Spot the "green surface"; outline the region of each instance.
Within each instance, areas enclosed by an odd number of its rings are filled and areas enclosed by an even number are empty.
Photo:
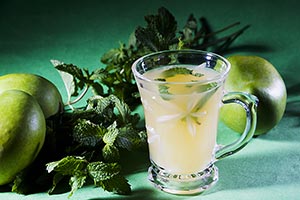
[[[108,199],[199,199],[203,200],[230,199],[270,199],[274,200],[291,199],[300,199],[300,81],[299,77],[300,67],[299,47],[300,43],[300,24],[298,20],[298,14],[300,7],[299,1],[279,1],[275,0],[255,1],[246,1],[242,2],[237,0],[223,1],[205,1],[201,0],[185,1],[140,1],[88,1],[69,1],[46,0],[42,1],[32,0],[23,1],[9,0],[0,0],[0,75],[15,72],[27,72],[39,74],[54,82],[65,98],[65,92],[58,73],[54,69],[49,60],[54,59],[92,69],[101,67],[100,58],[103,53],[112,48],[118,47],[120,41],[127,42],[128,37],[137,25],[144,25],[144,14],[155,14],[160,6],[165,6],[175,15],[180,27],[184,25],[186,19],[191,12],[197,17],[205,16],[216,29],[240,20],[242,25],[251,24],[250,28],[235,42],[235,46],[229,54],[257,55],[268,59],[277,69],[285,81],[288,92],[288,99],[287,108],[283,118],[279,124],[267,134],[253,139],[250,144],[239,153],[218,162],[220,179],[216,186],[207,192],[197,196],[174,196],[155,190],[147,180],[147,169],[149,162],[146,152],[138,152],[129,155],[125,170],[133,191],[131,196],[120,196],[105,192],[101,189],[88,186],[76,192],[71,199],[87,200]],[[0,192],[0,199],[57,199],[67,199],[68,193],[59,194],[50,196],[46,193],[35,194],[26,196],[4,192]],[[220,141],[227,141],[235,135],[220,123]]]

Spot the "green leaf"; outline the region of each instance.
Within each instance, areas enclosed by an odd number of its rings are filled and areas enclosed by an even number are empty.
[[[127,59],[128,59],[128,53],[127,51],[131,49],[126,49],[125,45],[124,43],[120,43],[120,47],[118,48],[112,49],[105,53],[101,58],[101,62],[103,62],[105,64],[116,64],[122,62]]]
[[[61,159],[61,160],[53,162],[46,164],[48,173],[53,172],[55,172],[55,175],[54,175],[52,188],[50,189],[49,193],[52,193],[56,187],[59,182],[66,176],[70,177],[69,182],[70,187],[71,185],[71,191],[68,197],[72,196],[75,191],[83,186],[85,182],[87,173],[86,169],[88,164],[88,162],[82,157],[68,156],[66,157]]]
[[[107,75],[105,69],[101,68],[97,69],[95,69],[91,74],[89,78],[91,80],[97,80],[101,81],[106,78]]]
[[[107,126],[111,125],[114,121],[117,121],[120,126],[122,126],[128,124],[128,123],[137,124],[139,120],[140,119],[138,114],[133,114],[131,110],[127,104],[114,95],[110,95],[107,97],[97,96],[97,95],[88,99],[88,104],[86,110],[92,110],[100,116],[101,116],[101,120],[103,125],[107,125]]]
[[[169,100],[172,99],[171,92],[170,94],[169,89],[170,87],[166,84],[160,84],[159,83],[158,88],[160,95],[160,97],[165,100]]]
[[[114,95],[110,95],[109,98],[114,104],[115,106],[122,118],[122,122],[125,124],[129,122],[130,120],[131,122],[131,111],[128,105],[115,96]]]
[[[131,189],[127,179],[120,175],[117,175],[113,177],[113,178],[99,182],[96,184],[101,187],[105,190],[107,191],[116,193],[122,195],[127,195],[131,193]]]
[[[107,110],[108,111],[110,112],[109,117],[110,120],[112,116],[111,109],[111,102],[109,98],[107,98],[97,95],[90,97],[87,101],[87,106],[86,110],[94,110],[97,114],[101,114],[102,115],[107,114]]]
[[[70,74],[74,77],[80,80],[85,80],[86,78],[84,74],[83,75],[83,70],[77,66],[72,64],[66,64],[62,62],[57,61],[59,62],[54,62],[55,66],[56,69],[60,71],[63,71]]]
[[[102,154],[104,158],[105,161],[112,162],[119,160],[120,156],[118,148],[114,145],[110,144],[106,144],[103,148],[102,150]]]
[[[91,85],[93,90],[93,93],[96,95],[104,95],[104,91],[103,86],[99,83],[96,82]]]
[[[94,123],[93,123],[89,120],[83,119],[79,119],[74,127],[73,132],[73,140],[77,142],[84,146],[87,146],[94,147],[98,144],[102,142],[102,139],[105,134],[106,130],[107,129],[104,129],[100,126]]]
[[[107,131],[103,137],[103,142],[106,144],[113,145],[119,133],[119,131],[117,127],[117,123],[115,122],[107,128]]]
[[[66,72],[59,70],[58,71],[62,79],[65,86],[65,88],[67,93],[68,101],[67,99],[68,103],[71,99],[71,97],[75,92],[75,86],[74,77],[70,74]],[[51,62],[55,67],[63,65],[63,63],[57,60],[51,60]]]
[[[72,176],[70,179],[69,184],[71,187],[71,191],[68,197],[71,197],[74,193],[75,192],[79,189],[83,187],[82,186],[85,184],[86,178],[86,176],[84,175],[74,175],[76,176]]]
[[[24,184],[24,177],[25,175],[23,171],[19,173],[18,173],[14,180],[12,188],[12,190],[10,191],[15,192],[21,194],[26,194],[28,189],[27,186],[26,181]]]
[[[94,162],[88,165],[88,170],[89,174],[94,181],[95,185],[101,187],[105,190],[110,192],[114,192],[120,194],[129,194],[131,190],[127,180],[122,176],[120,174],[121,169],[119,164],[115,163]]]
[[[46,168],[48,172],[49,173],[53,171],[57,172],[63,175],[72,175],[84,173],[84,169],[85,169],[88,163],[83,157],[67,156],[58,161],[51,162],[46,164]]]
[[[159,81],[166,82],[166,85],[165,83],[159,84],[158,89],[162,99],[166,100],[170,100],[172,97],[170,92],[169,91],[170,85],[169,87],[166,81],[168,81],[165,79],[173,77],[179,74],[182,75],[191,75],[196,77],[200,77],[204,75],[201,73],[194,72],[192,69],[189,69],[185,67],[174,67],[164,71],[160,74],[163,76],[155,79],[155,80]]]
[[[193,42],[196,34],[197,32],[197,28],[198,26],[196,18],[191,14],[188,19],[185,26],[182,31],[183,37],[182,35],[183,42],[189,44]]]
[[[92,162],[87,165],[88,174],[89,174],[92,179],[93,179],[95,184],[102,181],[107,180],[112,178],[120,173],[121,169],[120,165],[116,163],[105,163],[101,161],[96,161],[98,162]]]
[[[169,78],[179,74],[186,75],[191,75],[193,74],[193,70],[183,67],[173,67],[175,68],[171,68],[162,72],[163,79],[164,78]]]
[[[72,96],[76,96],[78,95],[78,91],[84,88],[85,84],[86,83],[88,79],[84,74],[84,70],[82,70],[78,67],[72,64],[66,64],[62,62],[55,60],[51,60],[52,63],[59,72],[64,82],[68,95]],[[71,98],[69,97],[68,97],[69,99]]]
[[[119,134],[115,142],[115,144],[117,147],[124,148],[128,150],[132,150],[140,147],[146,144],[146,140],[147,136],[145,131],[139,131],[133,128],[131,124],[128,124],[124,127],[119,128]]]
[[[145,28],[138,26],[135,33],[136,38],[141,44],[147,48],[148,48],[153,51],[165,50],[169,49],[169,46],[173,44],[178,42],[178,39],[176,37],[177,23],[174,16],[173,16],[166,8],[162,7],[158,10],[158,15],[149,15],[145,16],[145,19],[147,23],[147,25]]]
[[[87,112],[91,112],[96,114],[94,120],[93,118],[93,122],[97,123],[102,126],[105,127],[107,127],[111,125],[117,118],[115,115],[114,110],[114,105],[108,97],[104,97],[97,95],[90,97],[87,101],[86,113]]]
[[[191,75],[196,77],[200,77],[204,75],[205,74],[195,72],[191,69],[190,69],[183,67],[173,67],[175,68],[171,68],[162,72],[162,76],[165,78],[169,78],[175,76],[179,74],[184,75]]]

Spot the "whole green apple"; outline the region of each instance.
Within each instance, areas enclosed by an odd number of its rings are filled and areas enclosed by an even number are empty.
[[[257,56],[250,56],[234,55],[227,58],[231,65],[230,71],[225,83],[225,90],[229,92],[233,91],[246,92],[255,95],[259,101],[257,109],[257,126],[255,131],[255,135],[265,134],[279,123],[285,111],[287,95],[285,83],[280,75],[274,66],[264,58]],[[245,127],[246,118],[244,109],[240,106],[236,104],[227,104],[222,106],[220,113],[221,120],[229,127],[237,132],[242,133]]]
[[[61,111],[63,107],[61,94],[53,83],[41,76],[33,74],[17,73],[12,74],[7,74],[0,77],[0,93],[7,90],[15,89],[24,91],[33,96],[37,100],[41,107],[46,118],[47,118]]]
[[[36,100],[29,94],[19,90],[8,90],[0,93],[0,186],[11,182],[18,173],[32,163],[38,154],[44,143],[46,131],[46,124],[44,116],[40,106]]]

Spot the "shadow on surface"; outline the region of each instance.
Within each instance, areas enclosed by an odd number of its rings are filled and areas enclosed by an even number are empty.
[[[251,44],[247,44],[243,45],[239,45],[230,47],[229,49],[223,52],[223,54],[227,54],[238,53],[245,52],[250,53],[248,52],[259,53],[264,53],[274,51],[274,48],[271,47],[267,45]]]
[[[298,94],[300,98],[300,83],[298,83],[296,84],[291,86],[287,88],[287,92],[289,96],[296,95]]]
[[[112,197],[108,197],[100,198],[102,197],[96,198],[92,198],[87,200],[116,200],[123,199],[121,200],[129,199],[133,199],[150,200],[157,199],[157,195],[153,190],[149,189],[142,189],[138,190],[134,190],[132,194],[127,196]],[[160,195],[159,199],[162,200],[168,200],[170,199],[170,195],[169,197],[161,197]]]
[[[6,185],[2,186],[0,186],[0,192],[11,192],[11,187],[10,187]]]
[[[295,117],[299,119],[298,122],[299,122],[297,126],[300,126],[300,93],[299,95],[299,100],[297,100],[291,101],[287,103],[286,110],[284,116],[288,117],[290,118]]]
[[[288,99],[285,112],[285,116],[290,117],[298,117],[299,119],[299,127],[300,125],[300,83],[297,83],[287,88]],[[288,100],[291,99],[293,100]],[[294,97],[296,98],[293,98]]]
[[[122,167],[122,171],[125,175],[129,175],[138,172],[143,172],[147,171],[147,170],[150,165],[148,153],[148,150],[145,146],[145,149],[141,149],[133,151],[127,152],[129,151],[121,152],[121,153],[120,159],[121,157],[120,163]]]
[[[254,156],[243,157],[230,159],[225,159],[217,163],[219,170],[219,181],[215,187],[211,192],[215,192],[223,190],[231,190],[268,187],[274,185],[286,185],[287,183],[291,185],[299,185],[300,183],[299,171],[300,167],[300,163],[299,150],[291,151],[291,149],[284,150],[280,148],[280,154],[279,151],[273,152],[269,154],[264,154],[258,153]]]
[[[300,124],[300,98],[299,100],[293,101],[287,103],[285,112],[283,117],[281,120],[270,132],[260,136],[257,137],[259,138],[269,140],[285,141],[289,141],[293,142],[300,141],[300,130],[299,132]]]

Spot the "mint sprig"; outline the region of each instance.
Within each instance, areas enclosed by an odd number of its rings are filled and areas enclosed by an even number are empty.
[[[60,160],[52,162],[47,164],[47,171],[50,173],[55,173],[54,177],[59,177],[54,179],[53,185],[50,192],[53,192],[58,184],[62,179],[61,177],[68,176],[69,178],[69,183],[71,190],[69,197],[73,195],[75,191],[84,186],[85,182],[89,178],[93,180],[94,184],[106,190],[111,192],[115,192],[121,194],[126,194],[130,193],[130,186],[125,178],[121,174],[121,166],[117,163],[105,163],[100,161],[94,162],[90,162],[81,157],[72,156],[68,156]]]
[[[71,197],[75,191],[84,186],[89,179],[92,179],[95,186],[101,187],[105,190],[121,194],[129,194],[131,190],[127,180],[123,176],[121,172],[121,167],[119,163],[121,150],[133,150],[146,144],[146,135],[144,130],[136,127],[139,120],[138,114],[133,114],[127,105],[116,97],[112,95],[107,97],[93,96],[87,100],[87,106],[82,109],[77,109],[70,113],[65,113],[65,117],[62,118],[64,127],[69,133],[69,139],[72,143],[64,147],[65,151],[61,159],[47,163],[47,171],[53,175],[53,183],[50,192],[51,194],[64,178],[69,178],[69,184],[71,188],[70,195]]]

